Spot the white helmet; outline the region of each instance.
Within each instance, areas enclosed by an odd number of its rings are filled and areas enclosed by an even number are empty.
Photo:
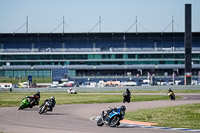
[[[51,100],[55,100],[55,97],[53,96],[51,96]]]

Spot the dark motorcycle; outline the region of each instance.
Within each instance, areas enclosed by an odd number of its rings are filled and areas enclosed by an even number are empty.
[[[130,94],[128,95],[127,93],[123,93],[123,103],[127,102],[130,103],[131,95]]]
[[[126,107],[124,106],[119,107],[121,108],[113,108],[113,109],[111,108],[104,113],[104,111],[102,111],[102,115],[101,116],[98,120],[97,122],[97,126],[103,126],[104,124],[109,126],[112,127],[119,126],[120,124],[120,120],[123,120],[124,119]]]
[[[40,107],[39,112],[39,114],[43,114],[47,112],[48,110],[48,108],[49,110],[52,105],[52,102],[48,101],[47,101]]]
[[[168,95],[169,96],[171,100],[175,100],[175,94],[173,92],[169,92]]]

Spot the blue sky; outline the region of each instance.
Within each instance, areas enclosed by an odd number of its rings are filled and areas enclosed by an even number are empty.
[[[0,33],[11,33],[18,29],[21,25],[25,23],[27,15],[29,18],[29,32],[50,33],[55,27],[59,25],[62,21],[63,16],[65,16],[65,21],[69,27],[65,26],[65,32],[88,32],[99,20],[100,15],[102,19],[101,30],[103,32],[125,32],[136,20],[136,15],[138,19],[138,32],[161,32],[169,25],[172,20],[172,14],[174,17],[174,31],[179,32],[179,31],[184,32],[184,16],[185,14],[184,7],[186,3],[192,3],[192,32],[200,32],[200,0],[0,0]],[[90,32],[98,32],[100,28],[96,27]],[[26,32],[25,27],[23,27],[17,32]],[[60,27],[53,32],[62,32],[62,27]],[[134,27],[128,31],[131,32],[136,32],[135,24]],[[167,32],[171,32],[172,28],[170,27],[164,31]]]

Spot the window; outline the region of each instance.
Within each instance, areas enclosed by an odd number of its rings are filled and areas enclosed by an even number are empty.
[[[161,58],[161,54],[150,54],[150,58],[153,59],[160,59]]]
[[[102,54],[102,59],[111,59],[111,55],[109,54],[104,54],[103,56]]]
[[[135,54],[128,54],[128,58],[131,59],[135,59],[136,55],[135,57]]]
[[[138,54],[138,59],[149,59],[149,54]]]
[[[166,58],[164,59],[169,58],[174,58],[174,54],[164,54],[163,53],[162,58]]]
[[[123,55],[121,54],[116,54],[115,57],[117,59],[122,59],[123,57]]]
[[[184,59],[184,54],[175,54],[175,58],[178,59]]]

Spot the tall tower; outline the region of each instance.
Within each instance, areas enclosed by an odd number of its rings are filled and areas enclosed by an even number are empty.
[[[192,60],[192,35],[191,31],[192,23],[192,18],[191,13],[192,15],[191,7],[192,9],[191,4],[185,4],[185,33],[184,37],[185,53],[185,82],[184,80],[186,86],[187,85],[191,85],[192,68],[192,62],[191,64]]]

